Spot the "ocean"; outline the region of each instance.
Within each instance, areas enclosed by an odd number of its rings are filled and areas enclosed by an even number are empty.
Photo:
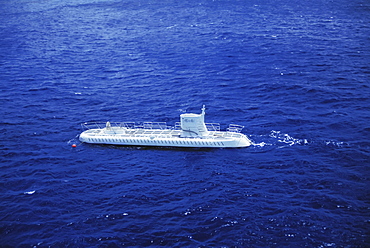
[[[310,1],[216,0],[163,1],[147,0],[1,0],[0,5],[0,136],[0,247],[321,247],[370,247],[370,2],[365,0],[314,0]],[[81,123],[93,121],[161,121],[173,126],[182,113],[200,113],[202,104],[206,105],[206,122],[220,123],[223,130],[231,123],[245,126],[242,132],[253,141],[252,147],[237,149],[187,149],[159,147],[133,147],[85,144],[78,141],[78,135],[82,132]]]

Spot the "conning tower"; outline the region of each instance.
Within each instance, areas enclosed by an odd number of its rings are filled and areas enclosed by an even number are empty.
[[[202,112],[201,114],[186,113],[180,115],[181,124],[181,128],[182,132],[181,131],[180,137],[185,137],[183,138],[190,137],[204,137],[209,135],[209,133],[207,129],[204,121],[205,111],[205,105],[203,105]]]

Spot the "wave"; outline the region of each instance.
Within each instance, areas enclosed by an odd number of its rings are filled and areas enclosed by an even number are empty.
[[[334,140],[312,140],[305,138],[296,138],[286,133],[279,131],[273,130],[267,135],[253,135],[249,137],[252,139],[252,147],[267,147],[269,146],[273,147],[282,148],[294,146],[298,145],[300,146],[317,145],[322,146],[339,147],[337,148],[346,147],[352,146],[346,142]]]

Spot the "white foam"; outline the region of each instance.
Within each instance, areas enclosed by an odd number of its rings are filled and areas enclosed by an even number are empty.
[[[304,145],[309,143],[307,139],[298,139],[291,136],[289,134],[281,133],[281,131],[278,131],[272,130],[269,136],[270,137],[277,139],[277,142],[282,143],[283,143],[289,146],[298,145]]]
[[[252,143],[253,146],[259,147],[263,147],[268,145],[272,145],[264,142],[259,142],[261,143]]]
[[[30,195],[31,195],[35,193],[37,191],[34,190],[32,191],[23,192],[25,193],[23,194]]]

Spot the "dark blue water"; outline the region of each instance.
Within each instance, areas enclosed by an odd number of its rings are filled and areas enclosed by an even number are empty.
[[[200,0],[196,1],[40,0],[1,0],[0,5],[0,163],[0,247],[226,247],[368,247],[370,224],[370,100],[370,2],[365,0],[262,1]],[[164,121],[173,125],[185,111],[199,113],[203,103],[207,108],[206,122],[220,122],[223,128],[230,123],[245,125],[244,132],[255,144],[245,149],[181,149],[107,146],[79,144],[77,138],[81,130],[80,123],[92,121]],[[77,142],[77,148],[70,147]]]

